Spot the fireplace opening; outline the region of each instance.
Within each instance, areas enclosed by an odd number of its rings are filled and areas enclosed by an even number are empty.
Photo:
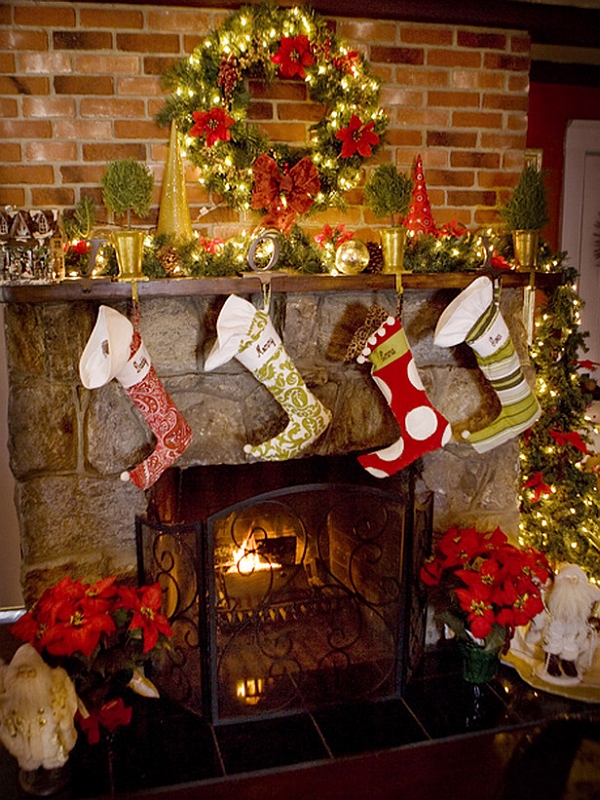
[[[422,652],[424,634],[425,598],[415,577],[431,537],[432,496],[416,497],[414,476],[409,469],[383,482],[372,478],[349,457],[301,459],[293,462],[211,466],[169,471],[151,496],[147,516],[136,519],[140,580],[161,582],[166,612],[176,633],[172,645],[154,666],[153,676],[160,690],[184,706],[218,724],[304,712],[332,704],[399,697]]]

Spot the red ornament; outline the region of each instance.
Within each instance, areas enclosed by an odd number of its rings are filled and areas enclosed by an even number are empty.
[[[420,233],[436,235],[437,229],[433,220],[431,209],[426,187],[421,156],[419,155],[416,162],[414,174],[414,185],[412,193],[413,199],[409,208],[409,213],[404,222],[404,226],[410,231],[416,234]]]

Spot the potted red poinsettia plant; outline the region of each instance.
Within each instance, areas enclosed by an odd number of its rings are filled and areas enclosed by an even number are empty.
[[[446,532],[437,543],[433,554],[421,567],[421,580],[429,587],[437,618],[452,630],[465,657],[463,674],[466,679],[475,682],[485,682],[495,674],[500,653],[507,651],[516,628],[525,625],[544,609],[541,590],[553,572],[544,553],[530,547],[520,548],[509,542],[508,537],[498,528],[490,532],[481,532],[474,529],[453,527]]]
[[[148,697],[158,697],[157,690],[144,674],[144,666],[158,649],[167,646],[172,631],[167,619],[161,612],[161,591],[159,583],[139,588],[119,583],[113,576],[91,584],[67,576],[44,591],[35,604],[11,628],[11,632],[18,638],[32,645],[51,667],[61,666],[67,671],[77,691],[79,709],[76,720],[92,745],[99,741],[101,729],[111,731],[131,721],[131,708],[126,705],[126,693],[130,690]]]

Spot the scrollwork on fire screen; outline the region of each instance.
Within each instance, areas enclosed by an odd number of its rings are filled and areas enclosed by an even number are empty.
[[[390,696],[398,691],[400,626],[403,609],[403,545],[406,506],[398,498],[370,488],[315,485],[280,491],[237,507],[212,522],[214,566],[210,599],[214,637],[214,698],[218,718],[245,717],[259,713],[272,714],[349,699]]]

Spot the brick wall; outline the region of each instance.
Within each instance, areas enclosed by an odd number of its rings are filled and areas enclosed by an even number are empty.
[[[212,9],[93,3],[36,2],[25,0],[0,6],[0,204],[21,207],[70,207],[84,194],[101,199],[100,178],[108,161],[131,156],[151,166],[157,182],[156,201],[158,205],[168,134],[154,123],[154,115],[163,103],[159,77],[167,66],[190,53],[206,32],[216,27],[228,12]],[[527,123],[530,42],[526,33],[393,21],[339,18],[335,22],[338,34],[367,56],[374,72],[382,78],[382,103],[390,118],[387,144],[376,160],[395,162],[400,169],[411,170],[416,155],[421,153],[434,217],[438,225],[456,218],[472,228],[497,222],[497,210],[522,169]],[[249,116],[263,124],[272,138],[291,139],[321,112],[304,98],[303,84],[275,84],[269,93],[256,86]],[[204,234],[227,236],[240,224],[236,212],[216,206],[196,182],[191,166],[188,172],[188,198],[195,227]],[[350,204],[344,215],[331,211],[310,220],[311,227],[327,221],[344,221],[364,238],[374,238],[375,219],[361,205],[362,193],[359,189],[347,196]]]

